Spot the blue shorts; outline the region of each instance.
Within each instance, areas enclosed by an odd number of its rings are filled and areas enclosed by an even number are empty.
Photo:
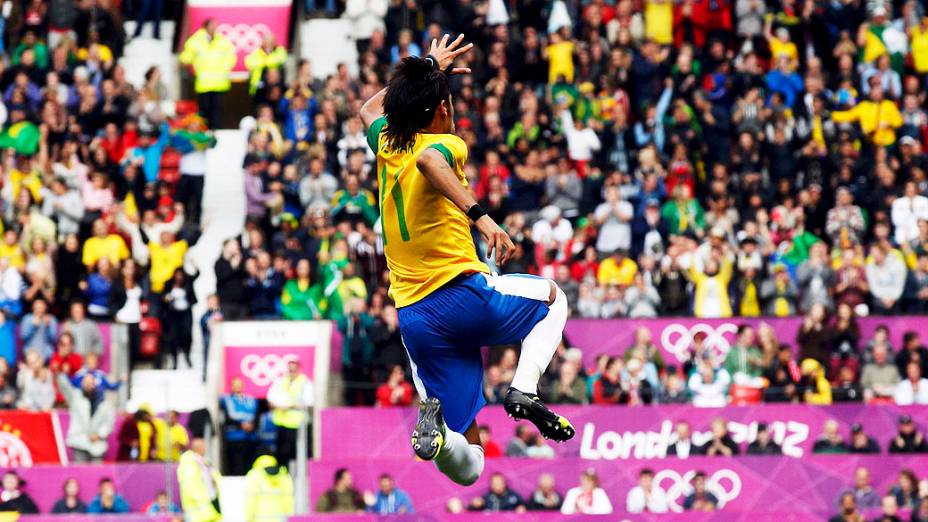
[[[441,401],[446,424],[454,431],[465,432],[486,402],[483,393],[483,372],[480,348],[484,346],[521,343],[538,322],[548,316],[549,281],[536,276],[517,274],[500,276],[478,273],[459,277],[416,303],[399,309],[398,316],[402,338],[410,359],[414,382],[420,397],[436,397]]]

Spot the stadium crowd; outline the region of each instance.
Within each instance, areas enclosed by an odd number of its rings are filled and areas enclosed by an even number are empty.
[[[377,172],[356,112],[361,103],[384,85],[392,64],[427,47],[429,40],[445,32],[465,32],[477,49],[460,60],[473,74],[453,78],[457,131],[471,149],[465,171],[480,202],[516,241],[517,253],[499,272],[527,272],[555,279],[568,295],[574,318],[805,316],[800,336],[785,340],[768,328],[739,332],[739,343],[728,361],[702,357],[697,339],[685,369],[666,366],[649,340],[621,359],[600,359],[596,368],[575,368],[578,377],[607,374],[614,382],[598,395],[591,380],[586,391],[567,365],[559,397],[568,402],[641,402],[691,400],[707,405],[724,401],[728,382],[767,388],[767,399],[815,402],[892,398],[901,403],[928,401],[928,357],[918,338],[908,338],[906,347],[891,347],[884,336],[862,339],[855,320],[864,315],[924,314],[928,300],[928,202],[922,143],[927,125],[922,87],[928,67],[928,21],[918,3],[712,1],[454,2],[347,1],[342,16],[351,21],[359,53],[357,73],[345,63],[324,80],[314,80],[310,62],[302,61],[292,79],[269,67],[255,84],[256,122],[245,163],[249,218],[241,241],[229,241],[217,265],[219,318],[335,319],[343,335],[342,358],[347,404],[408,403],[405,390],[380,398],[377,385],[408,386],[390,376],[392,367],[406,361],[387,287],[377,208]],[[491,399],[504,389],[516,354],[502,347],[492,353],[487,379]],[[556,364],[550,379],[557,381],[564,365]],[[795,348],[795,361],[780,344]]]

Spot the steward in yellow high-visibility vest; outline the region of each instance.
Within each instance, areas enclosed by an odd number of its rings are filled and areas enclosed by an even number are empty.
[[[191,449],[186,451],[181,455],[177,469],[177,476],[181,499],[181,505],[186,522],[220,522],[222,518],[219,506],[219,488],[221,476],[216,470],[206,459],[206,444],[202,438],[194,438],[191,444]]]
[[[276,45],[274,34],[267,34],[264,38],[262,45],[247,55],[245,59],[245,65],[250,74],[249,83],[249,90],[250,94],[254,95],[262,82],[263,76],[266,70],[282,68],[288,57],[288,53],[284,47]]]
[[[292,358],[288,363],[288,369],[287,373],[276,379],[268,389],[267,398],[271,408],[271,419],[277,430],[277,461],[285,465],[296,457],[296,448],[297,430],[308,414],[307,409],[313,405],[314,399],[313,382],[300,371],[300,362]]]
[[[277,460],[271,455],[263,455],[256,459],[252,468],[247,474],[245,480],[245,522],[285,522],[288,516],[293,514],[295,510],[293,481],[286,467],[278,464]]]
[[[212,18],[204,21],[203,26],[188,38],[179,57],[180,63],[192,67],[195,78],[194,89],[197,94],[200,113],[208,122],[210,129],[216,129],[219,124],[220,94],[228,92],[231,86],[230,74],[236,63],[237,57],[235,47],[229,39],[216,31],[217,23]]]

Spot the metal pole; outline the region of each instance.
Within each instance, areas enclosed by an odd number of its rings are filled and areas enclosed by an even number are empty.
[[[297,431],[296,452],[295,489],[295,514],[300,515],[308,514],[308,479],[307,475],[308,459],[308,424],[309,412],[305,410]]]

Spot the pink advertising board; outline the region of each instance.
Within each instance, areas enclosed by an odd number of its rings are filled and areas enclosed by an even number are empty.
[[[797,353],[796,336],[802,323],[803,317],[775,318],[747,318],[703,319],[689,317],[669,318],[650,319],[618,319],[614,320],[572,319],[566,325],[564,335],[569,346],[582,349],[585,365],[591,366],[597,354],[622,355],[627,348],[633,344],[636,329],[641,327],[649,330],[653,341],[660,349],[668,364],[678,365],[685,359],[693,337],[698,333],[706,334],[707,347],[723,357],[730,349],[739,325],[746,324],[756,327],[765,322],[773,328],[779,342],[790,344]],[[888,326],[893,346],[898,350],[901,345],[903,334],[908,331],[918,332],[924,344],[928,341],[928,321],[925,317],[907,316],[867,317],[858,319],[862,343],[871,338],[875,329],[882,324]]]
[[[625,520],[628,515],[626,500],[628,493],[638,482],[638,473],[645,468],[654,470],[654,484],[666,492],[670,513],[659,517],[631,515],[628,520],[819,520],[826,520],[837,512],[837,497],[852,484],[855,469],[862,466],[870,470],[872,487],[877,492],[885,492],[893,485],[902,469],[912,469],[921,476],[928,467],[928,457],[836,456],[828,455],[798,459],[764,456],[740,457],[699,457],[687,459],[666,458],[659,461],[636,461],[621,464],[572,458],[556,459],[530,459],[522,458],[488,459],[482,477],[471,487],[458,486],[442,475],[432,463],[406,459],[323,460],[310,463],[310,508],[314,509],[319,498],[330,485],[335,471],[342,467],[351,471],[354,486],[361,491],[376,491],[378,478],[383,472],[393,476],[397,487],[408,493],[417,515],[427,520],[459,521],[458,515],[448,516],[445,508],[450,499],[459,498],[466,504],[472,499],[486,493],[491,474],[499,473],[505,477],[510,488],[525,500],[535,488],[540,475],[547,473],[554,476],[556,490],[563,496],[568,489],[578,485],[581,473],[590,468],[595,470],[613,508],[611,520]],[[690,492],[692,476],[699,471],[705,472],[707,487],[719,500],[718,511],[705,519],[683,511],[683,501]],[[485,520],[498,520],[495,514],[472,513],[471,517],[483,516]],[[866,520],[874,520],[879,510],[865,509]],[[562,520],[559,514],[552,514],[537,521]]]
[[[218,23],[217,31],[230,39],[235,47],[238,58],[234,71],[245,72],[244,59],[250,52],[259,47],[264,37],[270,34],[275,36],[278,44],[289,48],[289,37],[291,2],[274,0],[235,1],[237,0],[219,1],[190,0],[187,4],[187,30],[184,36],[185,39],[202,26],[205,19],[212,18]]]
[[[774,440],[782,446],[784,455],[799,459],[809,456],[826,420],[833,419],[839,423],[842,435],[848,437],[852,423],[859,423],[885,453],[890,440],[895,436],[898,416],[909,414],[923,431],[928,431],[928,408],[921,406],[866,405],[854,404],[826,406],[763,404],[745,407],[697,408],[690,405],[634,406],[560,406],[557,411],[568,417],[577,429],[577,435],[567,443],[553,445],[558,457],[578,457],[588,460],[616,461],[638,459],[661,459],[667,454],[667,449],[675,440],[674,425],[682,421],[689,423],[694,444],[702,444],[710,438],[710,422],[717,417],[726,418],[732,439],[743,448],[756,437],[757,423],[767,423]],[[416,421],[416,410],[411,408],[327,408],[322,411],[323,437],[320,455],[325,459],[388,458],[412,455],[408,436]],[[494,439],[503,445],[512,438],[516,424],[508,418],[501,406],[488,406],[478,414],[477,423],[489,425]],[[364,419],[366,430],[339,430],[330,427],[354,425],[358,419]]]
[[[310,376],[314,375],[314,368],[315,346],[225,346],[224,391],[229,392],[233,377],[241,377],[244,383],[244,392],[260,398],[264,398],[271,383],[278,377],[286,373],[288,362],[293,359],[300,362],[302,372]]]

